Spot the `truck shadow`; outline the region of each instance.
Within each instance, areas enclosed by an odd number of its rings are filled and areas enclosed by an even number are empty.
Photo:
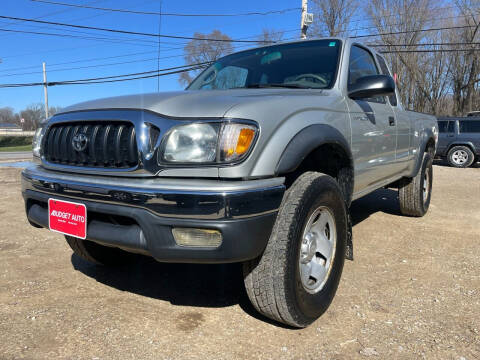
[[[151,258],[139,255],[133,255],[132,263],[127,266],[115,268],[102,267],[93,265],[83,260],[76,255],[72,255],[71,260],[74,269],[92,278],[101,283],[123,291],[131,292],[139,295],[170,302],[171,304],[179,306],[206,307],[212,308],[233,306],[238,304],[246,313],[262,321],[272,323],[278,326],[284,326],[270,320],[257,313],[250,303],[243,284],[242,264],[194,264],[160,263]],[[354,226],[378,211],[394,215],[399,215],[397,192],[389,189],[381,189],[353,203],[351,208],[352,220]]]
[[[363,221],[375,213],[380,212],[392,215],[401,216],[398,198],[398,191],[390,189],[379,189],[353,202],[352,202],[350,210],[353,227],[354,226]],[[353,240],[355,245],[355,237]]]

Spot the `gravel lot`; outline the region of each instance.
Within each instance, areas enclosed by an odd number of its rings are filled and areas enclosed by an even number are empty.
[[[22,358],[35,359],[57,358],[74,359],[176,359],[234,358],[259,359],[364,359],[480,359],[480,168],[457,169],[436,165],[434,169],[434,186],[430,211],[423,219],[400,217],[394,190],[380,190],[353,204],[355,261],[347,261],[337,295],[327,313],[307,329],[295,330],[279,326],[257,315],[246,298],[239,265],[195,265],[161,264],[141,256],[132,268],[113,270],[97,268],[75,257],[60,235],[29,226],[25,218],[19,183],[20,169],[0,168],[0,359]]]

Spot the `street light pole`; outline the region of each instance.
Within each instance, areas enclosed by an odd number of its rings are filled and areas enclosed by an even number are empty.
[[[46,64],[47,63],[43,62],[43,76],[44,88],[45,106],[45,116],[47,120],[49,116],[48,99],[48,88],[47,81],[46,68]]]
[[[301,39],[307,39],[307,31],[308,27],[313,21],[313,15],[312,13],[308,13],[308,0],[302,0],[301,17]]]

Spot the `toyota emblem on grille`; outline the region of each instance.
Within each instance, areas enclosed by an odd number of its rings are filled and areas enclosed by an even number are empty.
[[[75,135],[72,140],[72,145],[75,150],[79,152],[83,151],[87,148],[88,140],[87,136],[85,134],[81,133],[76,135]]]

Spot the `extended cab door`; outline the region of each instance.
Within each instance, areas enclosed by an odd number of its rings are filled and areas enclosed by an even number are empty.
[[[409,115],[398,103],[397,95],[398,93],[396,88],[396,94],[389,96],[388,101],[393,109],[395,116],[396,140],[395,172],[401,173],[407,170],[414,156],[411,150],[411,118]],[[377,54],[377,60],[384,75],[391,75],[387,65],[383,57]]]
[[[356,179],[354,192],[357,192],[391,178],[395,172],[396,142],[396,125],[394,111],[384,96],[365,99],[352,99],[347,97],[347,102],[351,118],[352,136],[352,154],[354,158]],[[358,45],[352,45],[350,53],[348,75],[348,86],[352,85],[361,77],[381,74],[371,52],[367,49]]]

